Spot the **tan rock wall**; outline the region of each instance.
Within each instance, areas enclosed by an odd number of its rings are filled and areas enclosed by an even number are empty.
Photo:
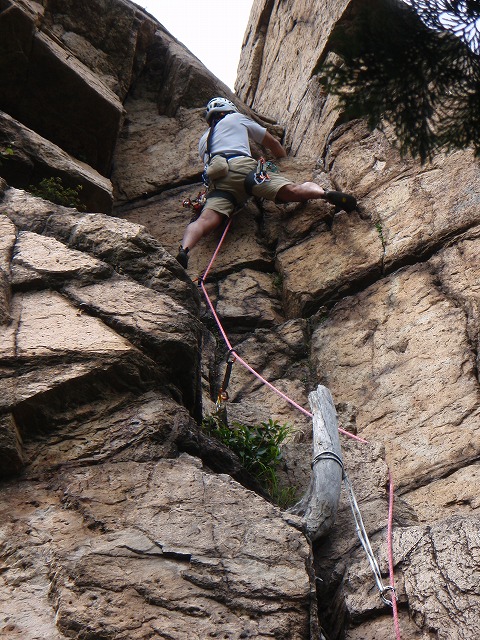
[[[303,640],[315,624],[311,550],[306,537],[274,506],[247,488],[263,491],[228,449],[204,435],[193,418],[200,419],[200,350],[205,330],[198,319],[198,293],[179,265],[141,225],[100,214],[87,214],[55,205],[9,187],[2,196],[3,329],[0,335],[0,464],[2,503],[0,532],[1,580],[0,631],[4,638],[60,638],[107,634],[127,640],[165,633],[180,640],[187,634],[200,640],[218,632],[254,638],[276,637]],[[271,279],[265,274],[264,290],[271,294]]]
[[[470,606],[478,606],[479,589],[465,586],[455,570],[456,556],[442,540],[448,528],[462,550],[465,574],[476,572],[478,536],[469,537],[478,525],[478,504],[474,497],[479,447],[478,312],[475,266],[479,261],[478,234],[478,163],[467,150],[438,156],[426,167],[399,156],[391,130],[369,132],[363,122],[346,123],[334,130],[336,105],[315,86],[316,63],[322,58],[330,29],[347,5],[309,4],[309,16],[303,3],[255,1],[245,39],[236,87],[241,97],[263,113],[277,118],[286,128],[285,142],[298,162],[287,167],[297,176],[303,164],[303,177],[355,193],[360,199],[359,215],[332,215],[314,202],[304,208],[264,206],[264,235],[275,251],[276,267],[281,274],[284,311],[288,317],[306,316],[312,331],[310,384],[318,382],[330,387],[338,407],[340,423],[374,443],[382,443],[397,491],[394,545],[402,637],[475,638],[480,628],[468,613]],[[321,619],[332,637],[341,637],[343,624],[347,624],[346,638],[393,638],[391,617],[372,590],[372,576],[362,551],[356,551],[344,566],[349,541],[354,546],[355,532],[345,503],[334,531],[316,550],[316,569],[322,578],[326,604],[320,599]],[[385,532],[386,505],[377,502],[371,488],[377,484],[364,448],[342,439],[348,468],[359,493],[368,531],[374,538],[383,574],[387,575]],[[462,599],[464,586],[471,596],[470,605]],[[445,576],[451,576],[453,590],[445,589]],[[362,461],[371,474],[357,474]],[[365,621],[369,611],[376,611],[376,621]],[[340,599],[328,601],[336,589]],[[352,447],[359,460],[351,458]],[[417,520],[426,527],[414,527]]]
[[[327,138],[331,132],[336,116],[331,114],[332,105],[313,76],[333,27],[348,5],[348,1],[296,0],[287,3],[276,0],[255,0],[244,40],[235,89],[241,99],[258,112],[270,116],[286,127],[286,144],[296,155],[306,156],[313,162],[321,155]]]
[[[41,165],[75,179],[82,175],[96,197],[114,192],[116,217],[103,215],[109,206],[85,213],[57,206],[1,183],[0,300],[0,375],[3,392],[0,407],[1,536],[0,631],[8,640],[100,636],[138,640],[166,633],[179,640],[185,637],[319,638],[316,608],[328,637],[370,640],[394,637],[391,611],[382,603],[356,532],[347,498],[343,494],[334,530],[312,550],[293,520],[263,498],[261,488],[226,448],[206,436],[198,426],[202,411],[211,411],[224,373],[227,349],[193,281],[204,272],[220,236],[220,229],[193,251],[187,275],[173,257],[190,214],[181,202],[201,189],[197,141],[204,128],[203,107],[212,95],[225,94],[247,113],[256,108],[275,134],[284,133],[290,156],[277,164],[288,177],[355,192],[360,211],[347,215],[320,201],[283,206],[253,200],[236,215],[206,285],[236,351],[276,388],[307,409],[307,393],[322,382],[334,393],[340,426],[369,440],[366,445],[342,436],[344,460],[385,582],[389,582],[386,539],[388,466],[396,489],[393,543],[402,637],[471,640],[479,635],[477,475],[480,446],[478,376],[479,163],[466,151],[440,156],[424,167],[399,156],[391,130],[369,132],[362,121],[336,125],[335,101],[322,93],[315,74],[331,29],[348,3],[256,0],[246,35],[235,96],[141,8],[123,0],[80,2],[0,0],[0,33],[15,27],[15,38],[2,38],[3,144],[19,139],[14,156],[18,171],[35,171]],[[235,362],[229,387],[228,418],[252,424],[271,418],[293,425],[279,476],[301,495],[310,475],[310,420]],[[83,102],[73,119],[68,98],[59,122],[60,141],[50,134],[59,108],[51,84],[61,78],[68,92],[75,86]],[[22,115],[32,67],[39,71],[36,88],[49,105],[40,131],[33,112]],[[106,116],[107,136],[95,136]],[[34,56],[17,57],[33,43]]]
[[[95,635],[107,633],[130,640],[166,634],[179,639],[188,635],[199,640],[217,634],[219,628],[233,637],[241,629],[244,637],[257,638],[279,637],[299,640],[308,634],[309,583],[305,578],[305,561],[309,551],[303,535],[283,522],[280,511],[252,493],[248,502],[243,496],[244,489],[226,476],[215,477],[203,471],[198,460],[185,455],[179,459],[154,462],[126,461],[74,469],[60,478],[54,489],[43,482],[35,484],[35,500],[28,498],[32,483],[7,491],[2,502],[2,542],[9,557],[17,562],[2,577],[2,611],[5,637],[35,637],[39,630],[45,637],[64,638],[81,633]],[[23,534],[18,535],[18,524],[9,523],[10,512],[20,500],[24,502],[21,517]],[[296,548],[295,554],[279,554],[277,545]],[[31,599],[28,618],[22,611]],[[276,542],[265,545],[266,538]]]

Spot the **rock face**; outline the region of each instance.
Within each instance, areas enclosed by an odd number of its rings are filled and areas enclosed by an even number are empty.
[[[395,487],[392,541],[401,638],[467,640],[480,636],[479,521],[477,486],[480,445],[478,358],[480,254],[480,169],[469,150],[438,156],[425,167],[399,155],[390,130],[370,132],[361,120],[339,125],[334,99],[323,93],[317,80],[318,62],[326,57],[329,34],[349,3],[255,0],[246,34],[235,96],[150,15],[128,1],[0,0],[0,461],[0,636],[9,640],[193,638],[245,638],[382,640],[395,637],[391,611],[382,601],[356,532],[346,492],[342,496],[335,526],[327,536],[311,545],[294,517],[273,506],[233,453],[200,429],[201,415],[212,411],[225,370],[227,348],[192,279],[202,274],[219,241],[219,231],[193,251],[187,274],[173,258],[189,214],[181,202],[201,190],[197,140],[205,127],[201,111],[210,97],[222,93],[283,138],[290,154],[277,165],[292,179],[355,192],[360,210],[348,215],[321,201],[285,206],[251,200],[235,217],[205,285],[237,353],[280,391],[307,409],[307,394],[320,383],[332,391],[341,427],[368,442],[341,437],[344,461],[385,585],[389,585],[387,531],[389,474]],[[285,447],[280,479],[301,495],[310,481],[311,421],[236,361],[229,384],[228,418],[251,425],[273,418],[293,425],[294,433]],[[57,205],[23,191],[43,178],[61,177],[67,187],[82,186],[83,211]]]

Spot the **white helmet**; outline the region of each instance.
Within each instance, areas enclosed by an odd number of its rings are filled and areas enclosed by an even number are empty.
[[[237,108],[232,102],[225,98],[221,97],[216,97],[209,101],[206,107],[205,117],[208,123],[215,113],[228,112],[238,112]]]

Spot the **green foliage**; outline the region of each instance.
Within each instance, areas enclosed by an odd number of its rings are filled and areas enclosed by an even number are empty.
[[[82,189],[82,185],[77,185],[75,188],[65,187],[60,177],[43,178],[37,186],[30,185],[28,189],[33,195],[63,206],[72,207],[76,208],[80,211],[86,210],[79,198],[79,193]]]
[[[207,434],[216,438],[232,450],[239,458],[244,466],[260,483],[267,491],[275,503],[284,508],[295,500],[295,487],[282,487],[278,479],[277,469],[282,457],[280,445],[287,439],[292,429],[286,424],[282,425],[275,421],[270,420],[254,426],[250,426],[236,422],[232,422],[231,426],[225,423],[218,412],[204,417],[202,427]]]
[[[383,247],[385,247],[385,242],[383,232],[383,228],[381,223],[379,222],[375,223],[375,225],[377,231],[381,241]]]
[[[443,0],[422,0],[425,10],[423,14],[419,8],[420,0],[412,0],[415,10],[401,2],[382,0],[351,6],[332,34],[328,48],[340,57],[317,67],[320,80],[329,92],[337,95],[346,119],[365,117],[370,128],[382,128],[385,121],[391,124],[397,136],[402,154],[410,153],[425,163],[435,152],[472,146],[476,154],[480,156],[480,58],[477,50],[469,46],[478,41],[473,36],[462,38],[454,28],[447,28],[442,9],[434,21],[432,8],[443,3],[444,9],[454,13],[462,4]],[[477,19],[480,15],[480,3],[476,2],[472,12]]]
[[[10,158],[10,157],[14,155],[14,151],[12,147],[12,146],[9,145],[4,148],[0,150],[0,167],[2,164],[2,160],[6,160]]]
[[[282,288],[284,279],[282,274],[278,273],[275,273],[272,277],[272,283],[275,288],[280,289]]]

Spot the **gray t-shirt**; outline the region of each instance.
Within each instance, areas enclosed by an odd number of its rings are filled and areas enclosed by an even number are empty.
[[[266,132],[266,128],[260,125],[241,113],[230,113],[216,124],[211,140],[211,154],[221,153],[230,154],[244,154],[251,155],[249,140],[249,135],[257,144],[262,142]],[[202,136],[199,142],[199,154],[203,162],[207,162],[206,150],[207,140],[209,129]]]

